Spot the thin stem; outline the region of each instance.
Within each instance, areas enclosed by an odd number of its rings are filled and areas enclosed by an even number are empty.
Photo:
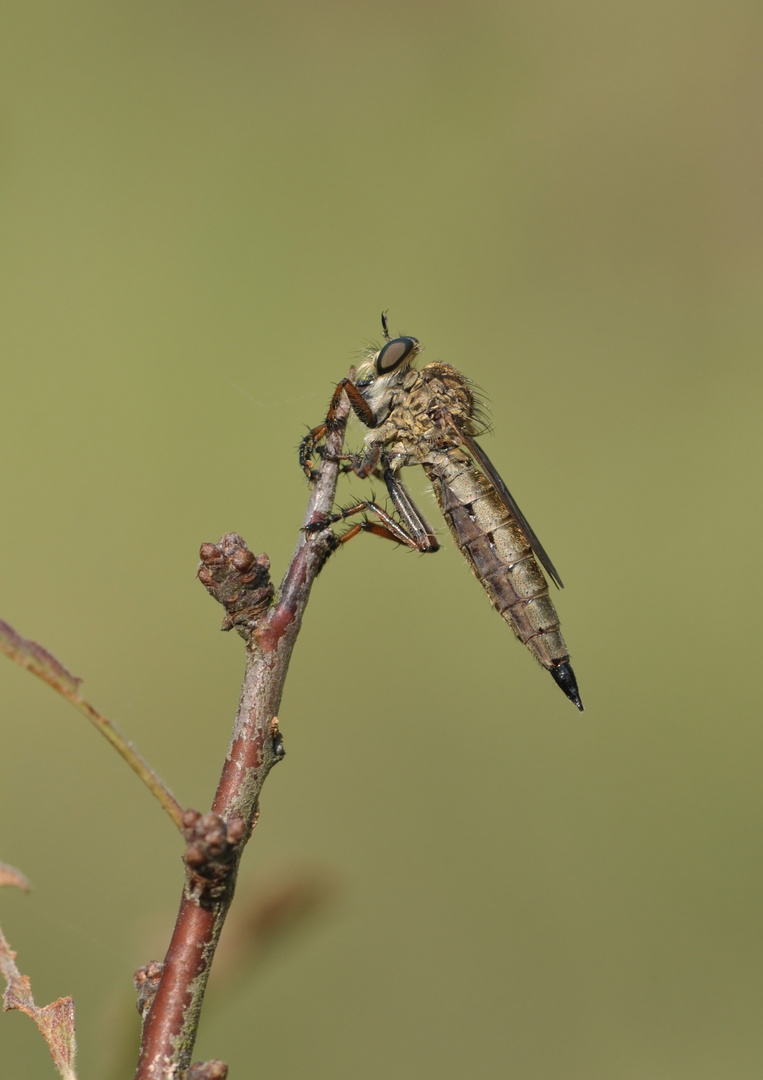
[[[178,828],[182,828],[183,816],[183,809],[161,779],[133,746],[110,721],[99,713],[86,701],[77,695],[70,696],[64,692],[64,696],[90,720],[118,752],[151,792],[166,811]]]
[[[58,659],[36,642],[23,637],[5,622],[0,621],[0,651],[47,683],[86,716],[118,752],[156,798],[172,819],[178,828],[182,828],[183,809],[160,778],[114,724],[101,714],[79,694],[81,679],[71,674]]]
[[[187,811],[183,820],[188,842],[184,889],[172,938],[156,987],[145,997],[143,1032],[136,1080],[166,1080],[183,1077],[189,1068],[210,966],[233,895],[240,857],[257,819],[260,792],[271,768],[284,756],[276,719],[290,660],[313,582],[337,541],[329,530],[308,534],[303,529],[273,605],[269,606],[272,588],[267,577],[267,556],[252,557],[240,537],[230,533],[217,544],[202,547],[201,580],[227,608],[225,628],[236,627],[246,641],[246,665],[239,705],[230,742],[211,812],[203,817]],[[311,495],[303,525],[323,519],[333,506],[348,408],[346,397],[341,403]],[[146,974],[139,974],[142,990],[146,984]]]

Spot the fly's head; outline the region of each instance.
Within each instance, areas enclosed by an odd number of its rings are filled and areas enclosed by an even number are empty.
[[[363,362],[357,367],[354,382],[370,406],[377,420],[382,420],[388,414],[395,391],[400,387],[405,376],[412,367],[421,348],[419,340],[411,336],[403,336],[388,340],[380,350],[368,352]]]

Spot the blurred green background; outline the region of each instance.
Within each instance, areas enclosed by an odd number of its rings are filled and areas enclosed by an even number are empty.
[[[208,807],[228,741],[244,661],[240,639],[218,633],[222,613],[194,579],[199,545],[233,529],[271,557],[276,582],[289,562],[308,494],[294,455],[303,431],[322,419],[334,383],[379,334],[379,313],[472,378],[490,398],[494,432],[484,444],[557,564],[567,586],[557,602],[587,711],[580,716],[494,613],[446,533],[443,553],[427,559],[362,536],[327,566],[313,593],[280,714],[288,757],[269,779],[239,888],[240,910],[283,881],[327,882],[326,902],[230,987],[213,989],[195,1056],[228,1060],[232,1078],[520,1077],[524,1080],[741,1080],[760,1076],[763,948],[758,603],[763,127],[762,8],[753,2],[408,2],[31,2],[6,7],[0,39],[0,294],[2,298],[2,618],[50,649],[84,681],[84,694],[131,736],[186,805]],[[130,976],[166,946],[182,884],[181,846],[169,823],[108,746],[45,686],[3,659],[0,763],[0,859],[21,867],[36,886],[31,896],[2,890],[0,920],[41,1003],[69,992],[76,997],[82,1078],[132,1076],[133,1049],[117,1064],[118,1045],[138,1036]],[[0,1054],[8,1076],[53,1076],[46,1049],[26,1017],[0,1015]],[[444,535],[421,475],[410,486]]]

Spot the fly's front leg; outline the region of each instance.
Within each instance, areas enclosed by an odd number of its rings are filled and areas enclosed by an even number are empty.
[[[361,392],[348,376],[338,383],[331,399],[325,421],[307,434],[300,443],[299,454],[300,465],[310,481],[314,480],[317,474],[313,461],[313,455],[319,450],[318,445],[325,436],[336,427],[338,408],[342,393],[346,393],[352,409],[366,427],[373,428],[377,425],[376,417]]]
[[[313,458],[316,451],[318,442],[326,436],[327,430],[325,423],[311,430],[302,440],[299,447],[299,460],[300,466],[310,482],[317,480],[318,473],[313,464]]]

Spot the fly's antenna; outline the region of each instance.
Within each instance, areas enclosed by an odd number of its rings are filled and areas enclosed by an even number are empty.
[[[383,334],[386,341],[391,341],[388,328],[388,310],[382,311],[381,318]]]

